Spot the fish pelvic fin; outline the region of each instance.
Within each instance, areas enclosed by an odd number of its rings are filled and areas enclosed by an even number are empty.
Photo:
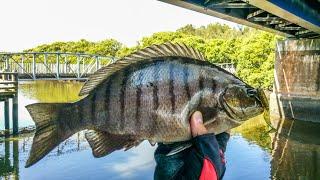
[[[105,156],[113,152],[114,151],[122,149],[128,150],[132,147],[139,145],[141,141],[134,138],[136,137],[129,135],[119,135],[111,134],[107,132],[96,130],[88,130],[85,134],[86,139],[89,143],[92,150],[93,156],[97,158]]]
[[[76,128],[81,126],[81,123],[78,123],[75,114],[74,110],[73,103],[37,103],[26,106],[36,126],[36,131],[33,140],[33,142],[29,157],[27,161],[25,166],[26,168],[31,166],[40,160],[63,141],[81,129],[82,128]]]

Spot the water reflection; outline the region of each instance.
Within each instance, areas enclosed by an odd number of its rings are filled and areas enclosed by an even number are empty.
[[[13,142],[8,141],[4,141],[4,143],[0,143],[0,152],[4,152],[4,154],[0,154],[0,177],[5,177],[5,179],[19,179],[19,145],[18,141],[11,141]],[[12,148],[9,147],[12,145]],[[12,149],[12,154],[11,152]]]
[[[270,133],[269,129],[261,115],[248,121],[241,126],[232,131],[233,134],[229,142],[226,153],[227,161],[227,169],[224,180],[243,179],[316,179],[320,177],[320,134],[320,124],[286,120],[272,120],[273,125],[278,131]],[[0,139],[0,179],[94,179],[152,179],[154,170],[155,163],[153,159],[153,153],[155,148],[144,142],[139,146],[128,151],[117,151],[108,156],[97,159],[92,156],[91,150],[82,132],[76,134],[61,144],[51,152],[43,159],[33,166],[28,169],[24,168],[32,143],[33,134],[20,135],[20,137],[9,139]],[[29,115],[24,106],[31,103],[38,102],[66,102],[75,101],[79,98],[77,94],[83,84],[76,82],[40,81],[36,81],[20,85],[19,93],[19,117],[20,125],[24,126],[33,124]],[[0,128],[3,129],[1,122],[3,122],[0,114]]]
[[[19,85],[20,90],[19,93],[22,93],[25,98],[35,100],[39,102],[72,102],[78,100],[79,100],[79,98],[78,94],[83,84],[82,82],[74,81],[32,81],[30,82],[24,83]]]
[[[273,140],[272,147],[271,176],[274,179],[305,179],[309,180],[316,179],[320,178],[320,124],[316,123],[306,122],[294,120],[275,120],[274,123],[278,126],[278,131],[272,134]]]
[[[27,160],[29,151],[31,147],[33,134],[29,134],[13,139],[0,140],[0,179],[19,179],[20,176],[23,179],[86,179],[90,178],[97,179],[103,179],[107,178],[116,179],[145,179],[142,177],[149,177],[146,179],[151,179],[153,175],[154,164],[153,155],[154,149],[157,147],[151,147],[148,142],[143,142],[139,147],[128,150],[127,152],[121,151],[116,152],[109,156],[97,159],[92,156],[92,153],[89,145],[85,139],[84,132],[81,132],[74,135],[62,143],[39,162],[30,168],[23,168]],[[19,173],[19,167],[21,168]]]

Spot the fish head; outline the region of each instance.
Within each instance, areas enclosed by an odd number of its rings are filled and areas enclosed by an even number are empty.
[[[229,85],[220,95],[220,103],[227,114],[230,118],[238,122],[241,122],[258,115],[264,112],[264,107],[260,99],[259,94],[257,90],[247,85]]]

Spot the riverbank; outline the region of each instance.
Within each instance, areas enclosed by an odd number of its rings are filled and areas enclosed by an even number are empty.
[[[22,134],[33,133],[35,131],[36,127],[33,125],[29,125],[31,126],[23,127],[24,128],[19,128],[19,133],[17,134]],[[0,130],[0,138],[3,137],[9,136],[13,136],[13,132],[11,128],[9,131],[9,133],[5,133],[7,132],[4,130]]]

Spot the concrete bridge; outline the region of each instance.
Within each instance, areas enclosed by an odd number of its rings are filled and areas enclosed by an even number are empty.
[[[221,0],[159,0],[161,1],[230,21],[240,24],[274,33],[287,37],[288,39],[284,41],[279,41],[275,46],[275,77],[274,90],[270,97],[270,102],[271,116],[303,120],[320,122],[320,25],[320,0]]]
[[[48,79],[65,79],[86,80],[88,76],[96,71],[100,68],[116,61],[117,58],[109,56],[103,56],[91,54],[70,53],[50,52],[29,52],[25,53],[0,53],[0,71],[7,72],[18,72],[19,80],[25,80]],[[235,68],[234,64],[230,63],[219,63],[214,65],[216,65],[232,73],[235,73]]]

